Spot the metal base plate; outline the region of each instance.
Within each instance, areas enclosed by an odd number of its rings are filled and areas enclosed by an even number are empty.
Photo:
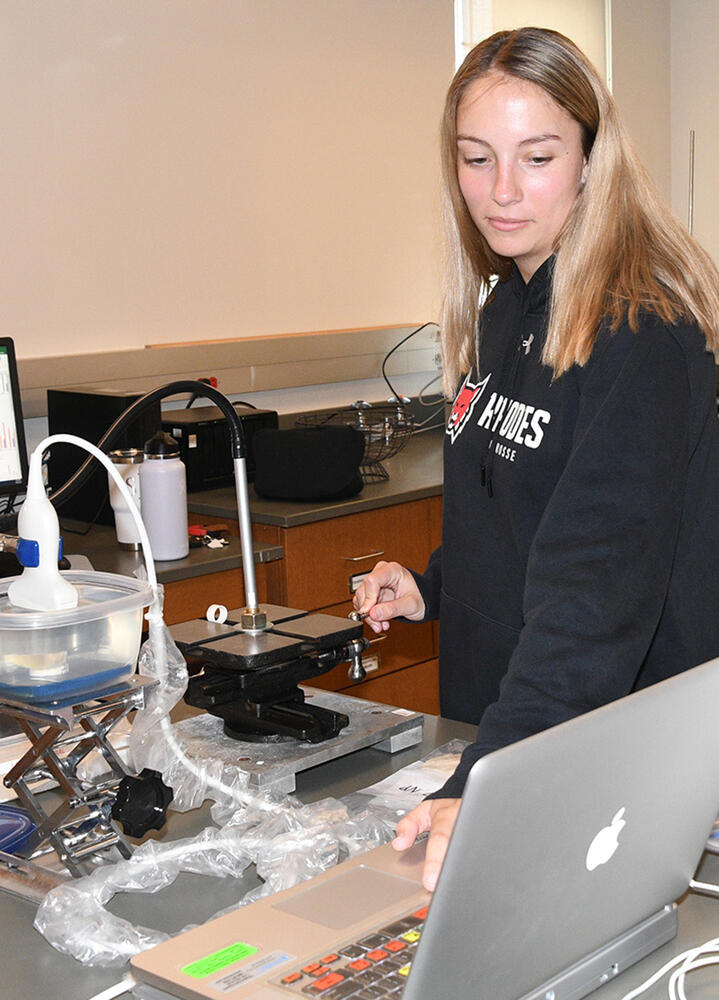
[[[292,792],[296,788],[296,773],[369,746],[391,753],[422,742],[423,714],[309,687],[303,686],[307,701],[347,715],[351,723],[338,736],[318,744],[278,738],[273,742],[259,744],[237,740],[224,735],[222,720],[206,714],[181,721],[173,726],[173,732],[187,754],[198,759],[205,759],[209,756],[221,760],[227,767],[235,767],[249,776],[249,787],[257,789],[271,788],[283,792]]]

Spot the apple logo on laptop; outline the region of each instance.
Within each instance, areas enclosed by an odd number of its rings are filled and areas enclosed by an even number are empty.
[[[587,870],[591,872],[599,866],[608,862],[617,850],[619,836],[626,823],[623,817],[625,813],[625,807],[622,807],[613,818],[610,825],[602,828],[593,839],[588,849],[585,862]]]

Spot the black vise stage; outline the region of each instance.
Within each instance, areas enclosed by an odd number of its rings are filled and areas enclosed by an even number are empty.
[[[267,629],[260,631],[243,631],[240,622],[243,608],[230,610],[224,624],[199,619],[172,626],[170,631],[175,642],[187,660],[191,676],[185,696],[186,702],[224,720],[224,730],[227,735],[245,741],[277,741],[278,737],[294,738],[316,744],[336,736],[350,723],[347,715],[306,702],[299,684],[326,673],[343,661],[352,661],[351,676],[362,678],[361,655],[370,643],[362,636],[362,623],[328,615],[263,604],[259,609],[267,615]]]

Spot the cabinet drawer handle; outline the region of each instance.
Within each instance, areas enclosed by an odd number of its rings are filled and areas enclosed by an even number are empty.
[[[380,557],[384,555],[384,550],[379,550],[368,554],[355,557],[344,557],[345,561],[353,562],[357,562],[369,559],[374,558]]]

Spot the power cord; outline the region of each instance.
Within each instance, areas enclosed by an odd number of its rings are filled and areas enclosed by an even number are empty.
[[[420,389],[417,395],[418,404],[426,408],[432,408],[437,404],[436,393],[434,399],[430,401],[424,398],[424,394],[428,389],[442,378],[441,373],[438,372],[435,376]],[[442,396],[443,404],[444,402],[444,397]]]
[[[108,500],[107,496],[103,492],[103,496],[97,509],[91,520],[88,522],[84,528],[71,528],[64,524],[62,526],[62,530],[64,534],[74,534],[83,537],[87,535],[96,523],[99,516]]]
[[[444,416],[445,400],[442,395],[438,400],[436,396],[430,401],[424,398],[424,393],[441,378],[441,374],[437,374],[419,390],[417,397],[418,403],[426,409],[432,409],[431,413],[416,425],[414,433],[418,433],[422,430],[426,430],[435,429],[440,426],[444,427]],[[442,419],[430,427],[425,426],[432,422],[439,414],[442,414]]]
[[[678,966],[672,974],[668,984],[668,995],[671,1000],[687,1000],[685,989],[685,979],[689,972],[705,966],[719,964],[719,937],[706,942],[698,947],[685,951],[668,962],[640,986],[623,996],[621,1000],[634,1000],[654,985],[676,966]]]
[[[15,510],[18,494],[19,491],[15,491],[7,495],[5,504],[1,513],[4,516],[11,515]]]
[[[132,975],[128,974],[122,980],[92,997],[90,1000],[114,1000],[114,998],[130,992],[136,983],[136,981]]]
[[[426,421],[414,428],[413,433],[412,431],[413,436],[427,432],[445,429],[445,422],[443,418],[428,426],[425,426]],[[441,412],[443,413],[443,407],[441,411],[436,411],[429,419],[432,419],[437,416]]]
[[[623,996],[621,1000],[634,1000],[654,985],[674,968],[668,983],[668,992],[669,1000],[687,1000],[685,989],[685,980],[687,975],[696,969],[712,965],[719,965],[719,938],[715,938],[682,953],[668,962],[641,985]],[[692,880],[689,883],[688,889],[697,893],[719,897],[719,885]]]
[[[396,392],[389,379],[386,373],[386,363],[395,351],[414,336],[427,328],[431,326],[438,326],[434,321],[428,321],[413,330],[390,349],[383,359],[381,367],[381,374],[389,389],[393,397],[398,400],[402,399],[401,394]]]
[[[445,402],[443,396],[439,401],[436,397],[430,401],[424,398],[424,393],[442,377],[438,373],[420,389],[417,395],[417,400],[418,404],[426,409],[430,409],[433,411],[421,421],[413,426],[412,433],[413,436],[428,431],[439,429],[444,429],[445,424],[444,415],[444,410]],[[435,419],[441,415],[440,420]],[[413,331],[412,336],[417,331]],[[385,377],[388,385],[390,384]]]
[[[719,885],[711,883],[699,882],[691,878],[688,888],[698,894],[702,894],[719,897]]]
[[[198,378],[197,381],[206,385],[210,385],[217,390],[218,385],[217,378],[213,376],[211,377],[206,377]],[[186,404],[185,408],[191,408],[196,399],[203,398],[200,392],[193,392]]]

